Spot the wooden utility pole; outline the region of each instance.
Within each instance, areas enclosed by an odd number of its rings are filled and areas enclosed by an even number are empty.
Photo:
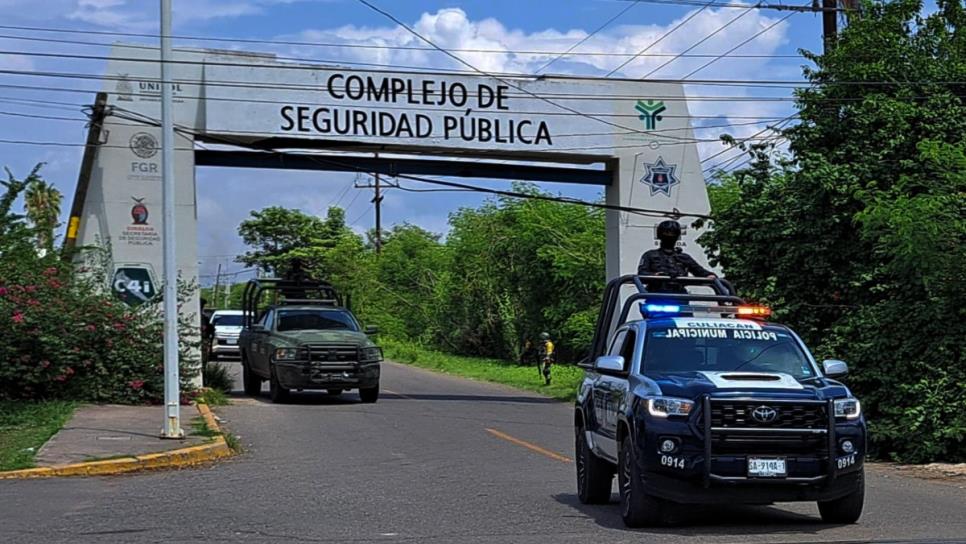
[[[107,113],[107,93],[101,92],[96,95],[95,102],[91,109],[88,131],[81,167],[69,217],[66,235],[64,239],[64,258],[72,257],[72,251],[76,246],[76,242],[84,209],[84,205],[89,187],[98,146],[101,144],[101,136],[103,132],[103,123]]]
[[[376,173],[374,176],[374,196],[373,201],[375,209],[375,249],[377,254],[381,252],[382,244],[381,221],[381,202],[383,198],[381,194],[380,181],[380,174]]]
[[[216,279],[212,297],[214,305],[218,306],[217,305],[219,293],[220,283],[220,279],[221,263],[218,263],[216,275]]]
[[[837,35],[838,0],[822,0],[823,14],[823,36],[824,50],[827,54],[833,46]]]

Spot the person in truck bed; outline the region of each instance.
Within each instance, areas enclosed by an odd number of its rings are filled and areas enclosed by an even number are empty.
[[[667,220],[660,223],[657,227],[657,235],[661,247],[644,252],[640,260],[637,274],[644,276],[667,276],[671,278],[686,277],[690,274],[699,277],[716,278],[715,274],[699,265],[694,258],[675,246],[681,235],[681,226],[677,221]],[[647,287],[650,292],[681,293],[686,294],[687,290],[679,283],[671,281],[647,282]]]

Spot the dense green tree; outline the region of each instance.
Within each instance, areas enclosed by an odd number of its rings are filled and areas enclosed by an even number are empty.
[[[27,184],[24,196],[24,205],[27,218],[33,226],[38,250],[45,252],[53,252],[54,232],[57,225],[62,201],[62,195],[59,190],[39,177],[37,168],[25,180]]]
[[[795,326],[821,355],[839,356],[853,363],[851,383],[864,400],[876,452],[903,460],[966,459],[966,374],[962,352],[966,347],[965,292],[962,279],[966,274],[966,169],[963,161],[966,138],[966,61],[966,19],[961,1],[940,0],[938,11],[924,17],[918,0],[899,0],[888,3],[865,3],[862,14],[853,18],[826,55],[808,55],[817,67],[805,72],[813,84],[797,93],[801,123],[784,131],[792,153],[789,163],[773,164],[758,152],[752,167],[737,173],[712,190],[715,228],[703,241],[745,295],[775,304],[781,319]]]

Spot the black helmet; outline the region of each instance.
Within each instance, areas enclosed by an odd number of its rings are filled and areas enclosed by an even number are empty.
[[[657,238],[659,239],[661,247],[666,248],[673,248],[681,235],[681,226],[677,221],[671,220],[665,220],[658,224],[656,230]]]
[[[549,333],[545,332],[543,332],[540,334],[540,338],[543,340],[548,340],[550,337]]]

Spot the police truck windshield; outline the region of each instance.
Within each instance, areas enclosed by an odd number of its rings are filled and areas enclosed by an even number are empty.
[[[815,370],[793,336],[785,329],[746,321],[726,320],[675,319],[671,324],[649,324],[644,348],[643,373],[663,373],[705,371],[713,372],[734,371],[786,373],[799,380],[816,377]]]

